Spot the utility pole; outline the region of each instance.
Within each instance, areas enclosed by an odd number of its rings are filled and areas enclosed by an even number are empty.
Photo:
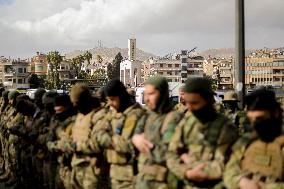
[[[244,108],[245,85],[245,32],[244,5],[244,0],[235,0],[235,71],[235,89],[238,94],[238,95],[240,102],[240,108]]]

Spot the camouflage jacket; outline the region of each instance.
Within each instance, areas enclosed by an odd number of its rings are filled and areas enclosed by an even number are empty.
[[[186,113],[187,112],[187,108],[184,104],[180,103],[179,103],[175,105],[174,109],[179,112],[182,113]]]
[[[135,104],[127,108],[124,112],[113,115],[111,120],[107,124],[106,121],[104,126],[102,123],[103,128],[96,133],[96,137],[99,143],[102,147],[107,149],[107,158],[109,163],[118,164],[127,164],[132,162],[135,153],[134,148],[131,142],[131,138],[134,132],[137,122],[142,116],[145,112],[139,104],[135,102]]]
[[[221,180],[223,171],[224,169],[229,147],[237,138],[238,134],[236,129],[227,118],[220,114],[217,115],[216,119],[205,124],[203,124],[194,116],[189,111],[184,118],[180,121],[178,126],[176,129],[169,146],[167,157],[167,164],[170,170],[187,184],[188,188],[194,187],[197,188],[211,188]],[[198,184],[193,182],[187,181],[185,174],[187,170],[192,169],[200,163],[208,163],[204,171],[209,175],[210,180],[206,181],[207,182]],[[188,162],[182,162],[180,156],[187,153],[189,160]]]
[[[284,180],[283,175],[284,165],[283,167],[284,159],[284,136],[279,137],[275,139],[273,143],[265,143],[260,141],[257,136],[255,132],[247,133],[234,144],[233,149],[233,153],[230,158],[226,166],[223,179],[226,187],[229,189],[240,189],[239,184],[242,177],[246,177],[253,180],[257,182],[261,182],[261,189],[279,189],[284,188]],[[275,141],[282,137],[280,147],[279,153],[271,146]],[[256,142],[264,145],[265,150],[265,154],[260,153],[259,149],[255,146]],[[275,179],[272,177],[263,174],[272,174],[280,171],[280,172],[282,178]],[[256,165],[261,169],[263,173],[260,171],[249,171],[249,169],[254,170]],[[255,149],[256,153],[254,157],[253,153],[248,154],[249,149]],[[253,160],[249,164],[244,164],[246,159],[247,158]],[[269,150],[271,154],[276,154],[274,157],[268,156]],[[277,154],[281,156],[280,158],[275,158]]]
[[[175,129],[178,123],[182,119],[182,114],[175,111],[170,112],[166,114],[158,114],[152,111],[148,111],[138,122],[135,132],[135,134],[140,134],[144,133],[145,138],[151,142],[154,146],[153,147],[148,154],[144,154],[140,153],[138,158],[139,174],[142,177],[147,180],[156,180],[164,182],[167,176],[166,173],[168,172],[166,166],[166,154],[169,142],[170,142]]]

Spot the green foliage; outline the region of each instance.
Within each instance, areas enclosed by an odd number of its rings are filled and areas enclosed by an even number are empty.
[[[84,58],[84,60],[86,60],[88,64],[86,65],[89,66],[90,65],[90,61],[92,58],[92,54],[88,51],[86,51],[83,56]]]
[[[97,62],[101,64],[103,62],[103,58],[99,55],[96,56]]]
[[[123,58],[120,52],[115,56],[115,58],[111,64],[110,62],[107,66],[107,75],[109,80],[112,79],[119,79],[120,77],[120,63],[122,62]]]
[[[48,77],[48,81],[47,83],[50,88],[54,88],[56,89],[60,87],[60,83],[59,74],[58,70],[63,59],[59,52],[57,51],[52,51],[47,54],[47,60],[50,66],[50,72]]]

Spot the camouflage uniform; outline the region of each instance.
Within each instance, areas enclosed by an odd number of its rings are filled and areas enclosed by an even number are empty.
[[[61,184],[63,184],[65,189],[66,188],[71,188],[71,154],[67,152],[65,152],[64,147],[64,143],[68,143],[70,141],[71,135],[72,126],[73,126],[75,120],[75,116],[73,117],[69,117],[63,121],[59,121],[59,120],[54,118],[51,122],[51,126],[54,127],[53,133],[50,133],[49,136],[47,144],[48,149],[52,155],[57,155],[57,162],[59,165],[56,171],[55,175],[50,175],[56,178],[55,187],[56,188],[61,188]]]
[[[284,137],[282,129],[282,116],[278,113],[282,112],[279,104],[276,99],[274,92],[266,89],[259,89],[249,94],[246,99],[248,115],[253,129],[253,132],[245,134],[233,147],[233,153],[228,163],[227,163],[224,175],[224,183],[228,189],[237,189],[241,187],[247,187],[249,182],[249,187],[268,189],[284,188],[284,168],[283,164],[284,156]]]
[[[169,146],[169,150],[167,164],[170,170],[181,179],[183,179],[186,184],[186,188],[211,188],[221,181],[223,171],[225,166],[226,154],[228,152],[228,148],[237,137],[237,132],[235,128],[231,125],[230,121],[223,116],[219,114],[214,121],[203,124],[194,116],[190,113],[186,113],[188,114],[182,119],[177,128],[173,136]],[[186,180],[185,175],[186,171],[193,168],[197,165],[206,162],[209,164],[205,169],[205,172],[208,173],[210,180],[202,183],[197,183],[191,182]],[[182,163],[180,160],[180,156],[185,153],[187,153],[190,161],[186,163]]]
[[[79,83],[72,87],[70,95],[72,103],[78,108],[79,113],[77,114],[75,122],[72,128],[72,132],[71,139],[72,141],[70,146],[74,148],[74,152],[71,163],[72,168],[71,179],[72,187],[77,189],[102,188],[108,188],[107,179],[108,170],[105,174],[105,166],[102,162],[104,159],[102,153],[97,153],[89,147],[89,143],[92,130],[94,126],[92,122],[92,119],[96,112],[100,111],[100,104],[97,98],[93,98],[88,87],[84,84]]]
[[[187,108],[184,104],[180,102],[180,103],[177,104],[174,109],[179,112],[182,113],[186,113],[187,112]]]
[[[283,135],[277,138],[271,143],[266,143],[258,139],[257,135],[254,133],[248,133],[241,138],[233,147],[233,153],[229,161],[226,166],[224,174],[224,183],[228,189],[238,189],[240,180],[243,176],[263,183],[262,189],[278,189],[284,187],[284,180],[283,175],[284,169],[283,165],[284,149],[284,137]],[[264,152],[264,154],[259,154]]]
[[[189,78],[185,84],[185,98],[192,105],[190,110],[179,123],[175,131],[169,146],[167,160],[167,165],[172,172],[178,177],[184,181],[184,188],[191,189],[203,188],[201,189],[216,187],[222,180],[223,173],[230,146],[236,140],[238,135],[237,130],[227,118],[221,114],[216,113],[213,104],[213,92],[210,81],[205,78]],[[196,175],[192,180],[187,180],[187,171],[194,171],[202,165],[207,165],[199,171],[207,175],[202,178],[203,182],[197,182],[199,178],[196,179]],[[206,100],[202,107],[196,108],[192,107],[195,103],[199,105]],[[191,102],[193,97],[189,94],[198,94],[194,102]]]
[[[165,78],[160,76],[156,76],[151,78],[146,81],[146,85],[151,85],[155,87],[160,93],[160,102],[154,110],[149,110],[138,122],[136,127],[135,134],[144,134],[144,138],[153,144],[153,148],[151,148],[149,153],[140,153],[138,157],[138,168],[139,172],[136,181],[135,188],[140,189],[151,188],[164,189],[170,188],[168,184],[168,179],[170,175],[169,171],[166,165],[166,154],[168,145],[171,139],[173,133],[176,127],[182,116],[179,112],[172,111],[169,101],[168,84]]]
[[[105,121],[105,123],[97,126],[101,127],[104,126],[103,130],[96,129],[98,130],[95,134],[96,137],[101,146],[106,149],[107,161],[111,164],[110,173],[111,180],[112,184],[112,188],[117,189],[133,189],[134,187],[133,183],[135,174],[137,173],[135,157],[135,151],[133,146],[130,140],[134,132],[135,127],[138,119],[143,115],[144,111],[138,103],[137,103],[127,108],[123,113],[116,113],[112,118],[111,122]]]
[[[136,184],[136,188],[152,188],[165,189],[169,188],[167,184],[167,180],[169,173],[168,169],[166,165],[166,157],[167,147],[171,139],[173,133],[177,124],[181,118],[181,114],[174,112],[170,112],[166,114],[158,114],[154,112],[149,112],[142,117],[139,121],[137,125],[136,134],[144,133],[146,139],[155,145],[154,146],[149,154],[139,154],[138,163],[139,173],[137,177]]]

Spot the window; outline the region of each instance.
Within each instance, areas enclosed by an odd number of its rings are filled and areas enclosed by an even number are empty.
[[[160,64],[160,67],[163,68],[163,64]]]
[[[23,67],[23,73],[26,73],[27,72],[25,67],[24,69]]]
[[[23,80],[22,79],[18,79],[18,84],[22,84],[23,82]]]
[[[179,66],[179,64],[175,64],[175,67],[178,68]]]
[[[157,74],[162,75],[163,75],[163,72],[160,72]]]
[[[23,68],[18,68],[18,73],[23,73]]]
[[[182,63],[187,63],[187,59],[185,58],[180,59],[182,60]]]
[[[16,79],[13,79],[13,83],[16,83]]]
[[[172,66],[172,64],[168,64],[168,67],[171,68]]]
[[[172,72],[167,72],[168,75],[172,75]]]
[[[168,82],[172,82],[172,79],[167,79]]]

